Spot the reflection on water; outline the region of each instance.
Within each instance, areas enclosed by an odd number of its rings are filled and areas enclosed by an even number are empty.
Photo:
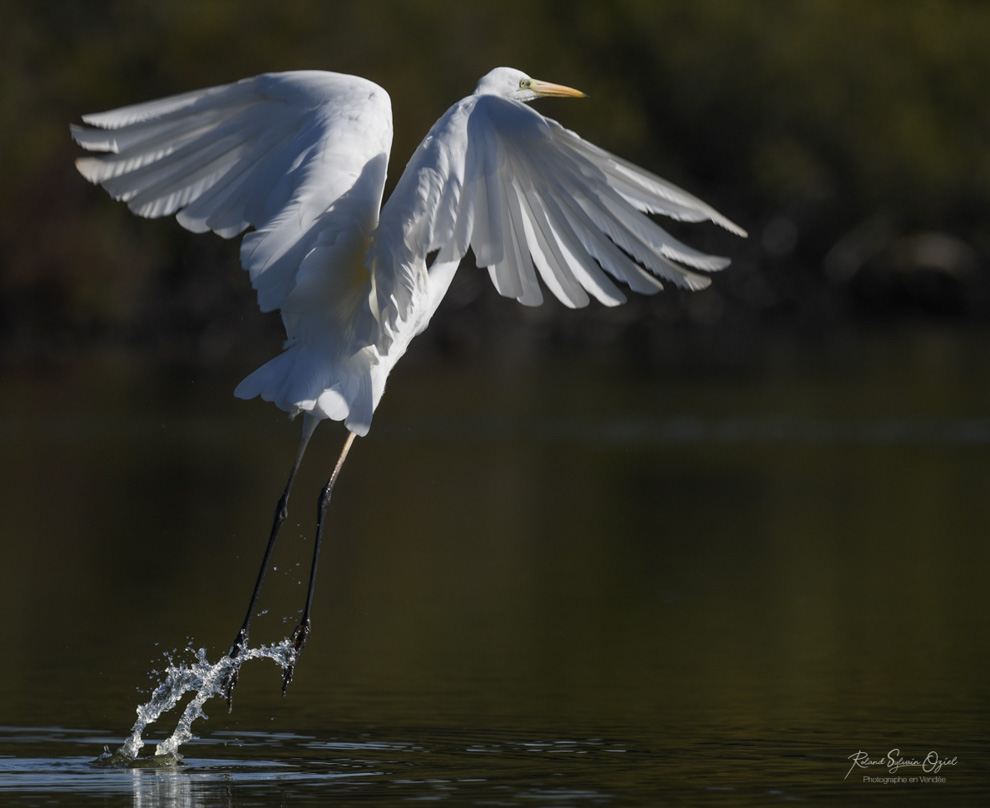
[[[346,741],[298,734],[252,732],[239,736],[224,732],[197,743],[181,765],[168,768],[94,768],[90,752],[101,737],[56,729],[27,731],[0,727],[0,751],[18,750],[18,754],[0,757],[0,797],[5,805],[66,804],[81,805],[181,806],[262,804],[321,805],[387,805],[436,800],[455,805],[555,806],[672,804],[762,806],[798,801],[868,804],[896,799],[897,804],[920,805],[940,804],[976,804],[985,786],[973,775],[946,774],[940,786],[871,789],[842,780],[849,764],[804,730],[777,730],[762,739],[739,740],[708,736],[709,727],[696,728],[691,734],[632,738],[531,738],[493,730],[467,732],[438,728],[365,729]],[[959,749],[959,760],[975,760],[979,747]],[[57,756],[31,757],[36,750]],[[391,732],[404,736],[388,741]]]
[[[600,804],[612,802],[615,794],[582,783],[595,782],[595,769],[614,769],[612,777],[643,763],[643,754],[613,740],[597,739],[547,741],[516,741],[491,736],[471,744],[470,739],[432,736],[422,742],[385,740],[321,741],[308,736],[250,733],[246,742],[234,737],[195,745],[203,757],[190,757],[181,767],[120,769],[95,768],[84,759],[68,755],[57,760],[21,756],[0,761],[0,783],[17,783],[17,789],[1,788],[14,798],[69,790],[81,804],[90,799],[133,798],[133,806],[237,805],[246,794],[262,802],[272,797],[298,804],[324,805],[332,793],[334,804],[349,802],[425,800],[485,801],[486,796],[504,804],[527,804],[536,799],[556,804]],[[0,748],[31,743],[84,753],[95,739],[61,730],[21,731],[0,727]],[[247,745],[266,752],[261,759],[233,757],[230,750]]]
[[[990,601],[985,572],[990,566],[990,384],[988,335],[927,333],[806,351],[787,345],[748,369],[702,368],[626,376],[609,367],[520,370],[404,366],[395,374],[371,435],[355,445],[335,493],[308,647],[285,699],[277,665],[245,666],[232,713],[216,708],[184,746],[183,764],[168,771],[97,770],[88,765],[106,746],[116,749],[160,680],[150,673],[173,648],[204,647],[212,660],[224,652],[240,621],[300,428],[265,405],[234,401],[229,392],[237,378],[89,368],[58,378],[5,378],[0,410],[0,520],[5,558],[1,566],[0,801],[5,804],[383,804],[443,797],[449,804],[770,804],[795,798],[843,803],[960,804],[986,802]],[[296,486],[252,636],[273,643],[293,629],[304,599],[317,493],[338,453],[341,433],[318,429]],[[943,785],[874,784],[848,772],[850,756],[861,751],[880,757],[896,747],[906,756],[958,757]],[[181,716],[182,704],[143,734],[148,743],[163,743]]]

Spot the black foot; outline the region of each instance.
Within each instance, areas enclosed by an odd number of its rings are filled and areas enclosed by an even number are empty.
[[[298,624],[293,633],[291,638],[292,650],[288,663],[284,669],[283,674],[283,686],[282,690],[283,696],[285,696],[287,688],[292,681],[296,664],[308,639],[311,629],[310,619],[306,618]]]
[[[228,673],[226,679],[220,687],[228,705],[228,712],[232,712],[232,701],[233,691],[236,687],[238,683],[240,664],[235,664]],[[232,647],[227,656],[232,660],[236,660],[248,647],[248,634],[243,628],[238,634]]]

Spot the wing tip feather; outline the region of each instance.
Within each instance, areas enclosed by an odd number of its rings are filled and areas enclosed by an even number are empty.
[[[742,238],[748,238],[748,231],[720,214],[717,214],[717,218],[713,218],[712,221],[720,226],[724,229]]]

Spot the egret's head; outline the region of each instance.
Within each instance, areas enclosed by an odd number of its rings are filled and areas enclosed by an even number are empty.
[[[504,67],[500,67],[491,71],[481,78],[475,90],[475,95],[494,95],[525,102],[540,97],[585,97],[585,93],[572,88],[535,79],[516,69]]]

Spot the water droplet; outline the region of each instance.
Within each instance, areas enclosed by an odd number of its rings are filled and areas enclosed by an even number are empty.
[[[225,696],[229,676],[251,659],[268,658],[286,670],[293,660],[295,655],[290,639],[286,638],[277,644],[246,649],[235,660],[224,654],[216,663],[209,663],[205,647],[195,651],[195,662],[170,664],[148,702],[137,708],[137,720],[128,738],[116,752],[102,755],[97,762],[107,766],[128,766],[135,760],[144,744],[142,733],[163,714],[174,708],[186,693],[193,692],[194,696],[187,704],[172,735],[157,746],[154,760],[157,765],[174,765],[182,758],[178,753],[179,746],[192,738],[191,726],[195,720],[208,718],[202,707],[211,697]]]

